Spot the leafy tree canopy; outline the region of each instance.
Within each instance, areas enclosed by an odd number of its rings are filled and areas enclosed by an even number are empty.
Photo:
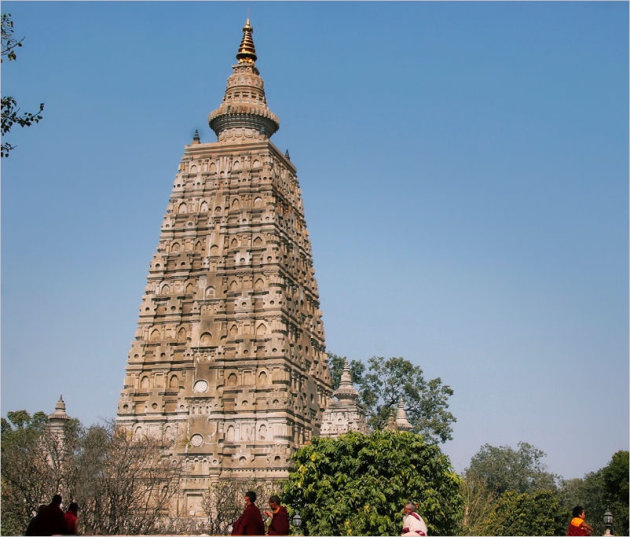
[[[1,25],[1,32],[2,42],[1,55],[4,60],[5,56],[9,61],[13,61],[17,58],[15,50],[17,48],[22,47],[22,43],[23,39],[18,40],[13,37],[14,29],[14,24],[10,14],[2,14]]]
[[[7,419],[2,418],[2,441],[9,441],[19,431],[24,431],[37,433],[42,431],[47,421],[47,415],[43,412],[37,412],[32,416],[25,410],[20,410],[18,411],[9,411],[7,414]]]
[[[562,506],[558,492],[553,490],[539,490],[531,492],[521,493],[509,491],[501,495],[482,527],[481,535],[511,536],[528,535],[565,535],[568,522],[566,516],[566,509]]]
[[[516,450],[507,446],[496,447],[486,444],[472,457],[470,465],[465,473],[465,477],[485,482],[490,492],[498,496],[507,491],[522,493],[540,490],[556,490],[556,476],[546,471],[543,462],[546,453],[525,442],[520,442]]]
[[[602,474],[604,486],[604,501],[610,505],[611,509],[616,507],[618,516],[625,514],[625,523],[623,518],[620,519],[620,526],[624,531],[628,531],[629,482],[629,451],[619,451],[614,454],[610,463],[602,469]]]
[[[436,445],[426,443],[420,435],[406,432],[378,431],[368,435],[350,433],[334,439],[314,439],[312,443],[298,450],[293,457],[295,469],[285,484],[284,501],[301,516],[306,535],[398,535],[402,527],[402,508],[409,500],[419,502],[419,512],[425,520],[431,534],[454,534],[461,514],[462,500],[459,492],[460,478],[453,470],[448,459]]]
[[[349,362],[354,384],[360,392],[360,401],[366,412],[369,426],[374,430],[380,430],[384,428],[391,413],[396,407],[400,399],[404,400],[409,421],[414,427],[413,432],[421,434],[427,442],[443,442],[452,439],[452,424],[457,420],[448,410],[448,398],[453,395],[453,390],[448,385],[443,385],[440,377],[426,381],[422,368],[401,357],[393,357],[386,359],[382,357],[373,357],[368,360],[367,368],[362,362],[354,360]],[[333,390],[338,387],[345,358],[329,353],[329,364],[333,381]]]
[[[17,101],[14,97],[3,95],[1,99],[1,132],[3,139],[1,149],[1,157],[8,157],[10,153],[15,147],[4,139],[14,125],[18,125],[22,127],[27,127],[39,122],[43,118],[42,113],[44,108],[44,104],[40,103],[38,111],[34,113],[28,112],[21,113]],[[14,31],[14,24],[10,14],[2,14],[1,25],[1,61],[7,60],[12,61],[17,60],[16,49],[22,46],[23,39],[16,39],[13,37]]]
[[[630,532],[629,513],[629,451],[619,451],[614,454],[608,465],[598,471],[589,473],[583,479],[573,479],[563,483],[562,492],[565,504],[569,509],[578,504],[585,508],[587,515],[587,522],[593,527],[596,534],[602,534],[605,529],[603,522],[603,516],[606,511],[610,511],[613,515],[613,533],[619,535],[626,535]]]

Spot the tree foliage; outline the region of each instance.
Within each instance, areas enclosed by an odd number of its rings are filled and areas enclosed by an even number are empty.
[[[169,503],[178,488],[181,467],[178,459],[171,460],[165,453],[168,446],[158,439],[148,437],[132,438],[130,431],[110,426],[91,426],[83,436],[81,449],[74,460],[76,478],[70,492],[82,508],[82,521],[85,533],[114,535],[145,534],[155,533],[160,530],[161,519],[168,511]]]
[[[602,469],[602,475],[604,487],[604,501],[606,506],[606,510],[610,509],[616,519],[615,526],[618,534],[629,534],[630,530],[629,517],[629,451],[618,451],[613,456],[611,461],[606,467]]]
[[[14,29],[14,25],[11,14],[5,13],[7,14],[2,14],[1,25],[1,55],[3,60],[5,57],[10,61],[16,60],[16,49],[22,46],[23,39],[18,40],[13,37]]]
[[[562,492],[565,504],[569,509],[576,505],[580,505],[584,507],[587,513],[587,521],[594,529],[597,534],[602,534],[605,529],[603,522],[603,514],[609,510],[613,515],[613,533],[620,535],[626,535],[630,532],[629,515],[629,478],[628,451],[619,451],[614,454],[610,462],[603,468],[595,472],[588,473],[581,479],[573,479],[563,483]]]
[[[567,510],[561,504],[559,494],[554,490],[537,490],[530,492],[520,493],[513,491],[504,492],[496,502],[491,512],[482,525],[480,535],[512,536],[527,535],[566,535],[567,519]]]
[[[11,151],[16,147],[4,139],[15,124],[21,127],[27,127],[39,122],[43,117],[44,104],[40,103],[38,111],[34,113],[30,112],[21,112],[15,97],[2,95],[1,104],[1,133],[3,139],[1,149],[1,157],[8,157]],[[1,60],[15,61],[17,58],[16,49],[22,46],[23,39],[19,39],[14,38],[14,24],[10,14],[2,14],[1,27],[1,40],[2,44],[1,53]]]
[[[472,457],[470,465],[465,473],[465,477],[485,482],[490,492],[497,496],[507,491],[522,493],[539,490],[555,490],[557,476],[547,472],[543,461],[545,453],[528,443],[520,442],[516,450],[508,446],[497,447],[486,444]]]
[[[350,433],[334,439],[314,439],[312,443],[298,450],[293,457],[295,468],[285,485],[285,500],[292,510],[300,514],[306,535],[399,535],[402,525],[402,506],[411,500],[419,502],[419,510],[432,534],[453,534],[458,524],[461,513],[462,502],[459,490],[460,479],[453,470],[448,459],[436,445],[429,444],[419,435],[406,432],[378,431],[368,435]]]
[[[560,507],[558,512],[553,511],[553,506],[562,504],[556,482],[558,477],[547,472],[543,460],[546,454],[541,450],[525,442],[519,442],[517,449],[506,446],[497,447],[486,444],[472,457],[471,462],[464,474],[464,482],[462,489],[465,504],[463,522],[459,532],[464,535],[524,535],[533,534],[540,535],[553,534],[559,520],[564,524],[568,511],[567,507]],[[508,518],[510,510],[517,510],[522,520]]]
[[[616,452],[607,466],[580,479],[562,481],[556,476],[547,472],[543,460],[545,456],[544,452],[527,443],[521,442],[516,450],[509,447],[494,447],[486,444],[473,456],[469,467],[464,474],[462,489],[465,504],[463,521],[460,530],[461,535],[516,535],[535,534],[540,535],[565,534],[571,517],[571,510],[576,504],[586,508],[588,522],[597,534],[604,533],[603,515],[606,510],[610,510],[614,517],[613,531],[617,534],[628,534],[628,451]]]
[[[84,534],[120,534],[155,533],[160,530],[160,520],[176,489],[180,473],[180,462],[170,460],[164,456],[166,445],[158,439],[144,438],[133,439],[126,431],[117,429],[113,424],[84,428],[75,420],[68,420],[62,440],[46,427],[47,417],[42,411],[30,416],[26,411],[8,412],[6,420],[2,421],[2,534],[21,535],[40,505],[49,503],[54,494],[60,493],[66,502],[77,501],[81,510],[80,523]]]
[[[494,507],[496,496],[488,487],[484,480],[475,476],[468,476],[461,481],[460,491],[464,504],[463,516],[460,529],[460,535],[485,535],[486,527],[487,520]]]
[[[402,357],[393,357],[386,359],[382,357],[373,357],[368,360],[368,368],[361,362],[353,360],[349,363],[354,382],[360,393],[360,402],[366,411],[369,426],[374,430],[380,430],[384,428],[390,415],[395,409],[400,399],[404,400],[408,419],[414,427],[413,432],[422,434],[427,442],[443,442],[452,439],[452,424],[457,420],[448,410],[448,398],[453,395],[453,390],[448,385],[443,385],[440,377],[426,380],[422,369]],[[338,386],[345,358],[329,353],[329,364],[333,381],[333,389]]]
[[[63,470],[67,461],[66,451],[60,448],[56,438],[46,430],[47,416],[42,412],[38,412],[31,416],[27,411],[8,412],[6,420],[2,417],[2,445],[1,450],[2,474],[2,513],[1,518],[2,534],[19,535],[23,533],[30,519],[41,504],[48,503],[54,494],[66,488],[67,480]],[[76,433],[76,422],[69,422],[66,430],[70,440]]]

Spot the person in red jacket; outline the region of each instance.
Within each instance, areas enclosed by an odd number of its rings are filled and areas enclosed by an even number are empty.
[[[66,531],[65,534],[68,535],[78,535],[78,504],[75,502],[71,502],[65,514]]]
[[[258,508],[255,504],[256,498],[256,493],[252,491],[248,491],[245,495],[245,500],[246,506],[242,515],[234,522],[232,535],[259,535],[261,536],[265,534],[265,529],[261,514]]]
[[[585,522],[585,518],[586,514],[584,508],[580,506],[576,506],[573,510],[573,517],[569,525],[567,536],[589,536],[593,533],[593,528]]]
[[[290,535],[289,519],[287,510],[284,506],[280,505],[280,498],[276,495],[272,495],[269,500],[269,505],[272,511],[265,511],[265,515],[271,518],[271,522],[266,533],[269,535]]]

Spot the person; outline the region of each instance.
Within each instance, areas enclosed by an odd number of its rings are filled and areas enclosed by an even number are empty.
[[[248,491],[245,495],[245,503],[246,505],[243,514],[234,522],[232,535],[264,535],[265,533],[264,523],[259,508],[255,505],[256,497],[256,493],[252,491]]]
[[[578,505],[574,507],[573,512],[573,517],[570,522],[567,535],[570,536],[589,536],[593,533],[593,528],[585,522],[586,512],[583,507]]]
[[[27,535],[63,535],[66,530],[65,519],[64,514],[61,508],[62,498],[59,494],[55,494],[50,504],[40,507],[37,516],[32,520],[27,529]]]
[[[65,534],[70,535],[78,535],[78,504],[75,502],[71,502],[69,506],[64,516],[65,516],[66,531]]]
[[[38,509],[37,513],[30,521],[25,532],[26,537],[27,536],[42,535],[40,527],[41,523],[41,515],[42,511],[47,505],[40,505]]]
[[[271,511],[265,511],[265,515],[271,518],[271,522],[267,530],[267,535],[289,535],[290,533],[289,519],[287,509],[280,504],[280,498],[276,495],[272,495],[269,499],[269,504]]]
[[[410,502],[404,505],[403,512],[404,516],[402,535],[405,536],[421,536],[423,537],[428,535],[428,530],[425,522],[421,516],[416,511],[416,505]]]

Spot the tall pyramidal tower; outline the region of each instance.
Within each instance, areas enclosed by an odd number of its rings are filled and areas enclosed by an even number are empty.
[[[221,479],[274,479],[287,477],[291,453],[317,433],[331,391],[318,293],[296,168],[269,140],[280,124],[268,107],[262,79],[257,68],[252,26],[248,19],[221,105],[209,115],[209,123],[219,139],[214,143],[201,143],[197,134],[184,151],[163,222],[157,251],[151,262],[134,341],[129,354],[124,385],[119,402],[117,422],[137,435],[150,435],[174,440],[173,454],[184,458],[185,475],[181,492],[182,510],[188,515],[198,510],[201,496],[211,482]]]

